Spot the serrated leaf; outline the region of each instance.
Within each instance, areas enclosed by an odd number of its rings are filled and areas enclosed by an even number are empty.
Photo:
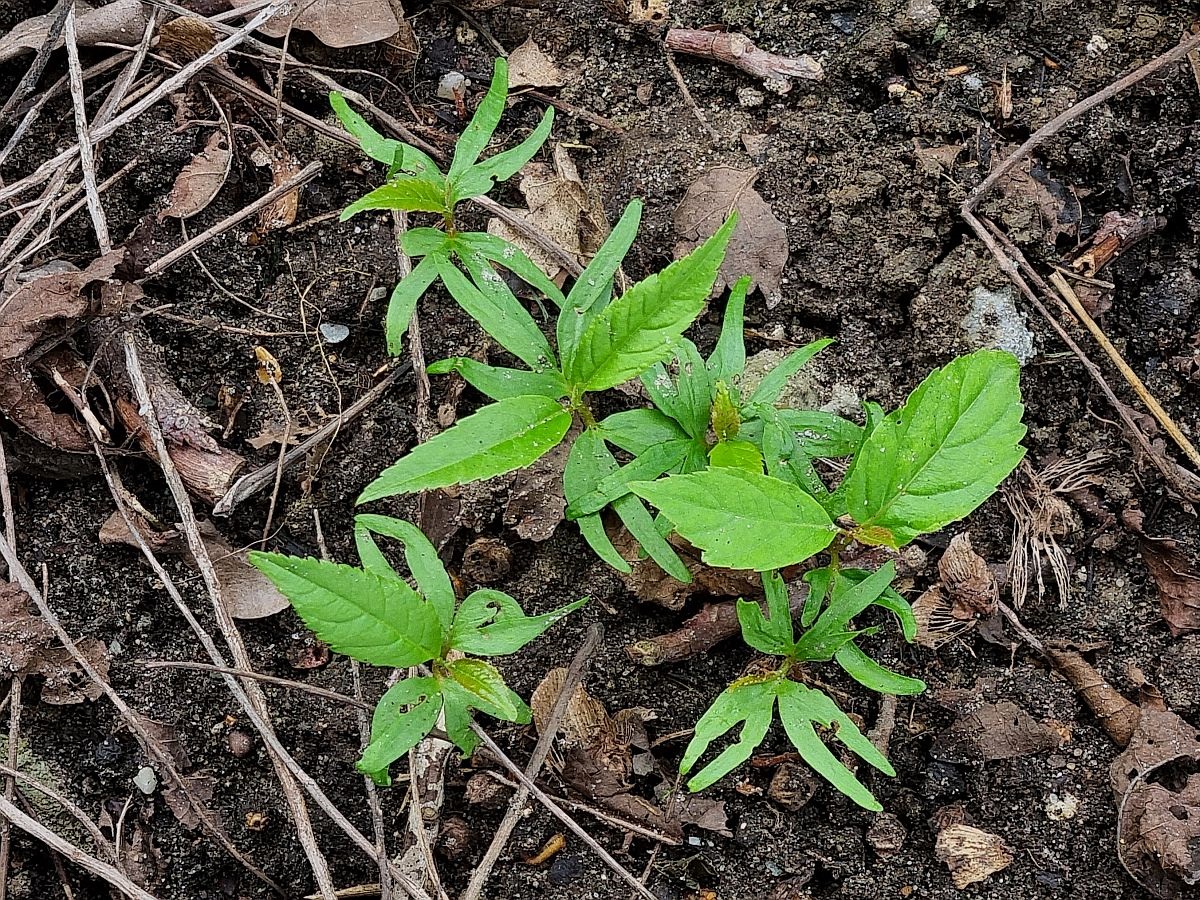
[[[470,251],[478,253],[488,260],[508,270],[550,299],[560,307],[566,302],[560,289],[520,248],[497,236],[484,233],[460,233],[458,237],[459,242]]]
[[[888,775],[894,776],[895,772],[885,758],[861,733],[849,718],[825,695],[795,682],[785,681],[779,684],[778,698],[781,721],[790,740],[807,764],[842,793],[864,808],[876,812],[882,811],[882,807],[871,794],[823,743],[813,727],[813,721],[825,727],[836,727],[836,738],[866,761]]]
[[[628,531],[652,560],[668,574],[682,583],[690,583],[692,579],[690,572],[660,531],[654,519],[638,497],[628,492],[614,500],[612,507]]]
[[[883,666],[873,659],[852,642],[845,645],[835,653],[834,658],[848,675],[863,686],[880,693],[896,695],[909,695],[921,693],[927,688],[923,681],[897,673]]]
[[[733,285],[726,308],[718,341],[707,362],[713,384],[719,381],[729,385],[734,377],[739,375],[744,371],[746,360],[744,340],[744,308],[747,293],[752,280],[749,276],[744,276]]]
[[[456,181],[454,191],[455,200],[459,201],[487,194],[496,183],[502,182],[513,176],[536,155],[551,133],[554,119],[554,108],[550,107],[545,110],[542,119],[532,133],[521,143],[472,166]]]
[[[419,211],[441,213],[448,211],[444,190],[434,183],[418,178],[403,178],[377,188],[345,208],[340,216],[340,221],[345,221],[362,211],[383,209],[415,212]]]
[[[810,632],[801,639],[801,647],[809,637],[823,632],[830,633],[843,629],[849,622],[877,600],[890,586],[895,576],[895,561],[889,560],[876,571],[859,580],[846,577],[840,572],[835,572],[832,580],[829,603],[821,614]]]
[[[385,786],[391,783],[388,767],[415,747],[435,726],[442,708],[442,699],[436,679],[429,677],[414,677],[404,679],[391,687],[378,702],[372,718],[370,741],[357,764],[357,768],[377,784]],[[413,706],[405,711],[404,706]]]
[[[780,568],[806,560],[829,545],[837,529],[818,503],[794,485],[772,477],[729,468],[718,468],[686,475],[671,476],[657,481],[630,484],[631,491],[655,505],[674,524],[676,532],[702,550],[707,565],[763,571]]]
[[[565,514],[567,519],[575,519],[583,515],[598,512],[621,496],[628,493],[630,481],[652,480],[680,465],[687,454],[691,441],[685,438],[653,446],[629,463],[604,477],[594,488],[569,502]]]
[[[556,622],[583,605],[587,599],[579,600],[542,615],[527,616],[513,598],[499,591],[485,589],[475,591],[465,599],[459,608],[450,631],[450,647],[466,653],[491,657],[514,653],[540,635]]]
[[[835,414],[812,410],[779,409],[775,412],[779,422],[793,432],[800,449],[810,458],[838,458],[855,454],[863,439],[865,429]]]
[[[651,447],[670,441],[687,439],[688,435],[677,422],[657,410],[639,408],[612,414],[600,423],[599,428],[605,439],[617,447],[636,456],[644,454]]]
[[[564,499],[569,503],[593,489],[604,477],[617,469],[617,463],[607,448],[599,431],[595,429],[586,429],[577,436],[570,450],[563,474]],[[602,519],[597,512],[577,518],[576,523],[588,544],[604,562],[621,572],[629,573],[631,568],[614,547],[606,532]]]
[[[467,357],[453,357],[430,364],[427,368],[428,374],[447,374],[456,371],[470,384],[482,393],[494,400],[502,400],[520,396],[541,396],[556,399],[565,397],[566,389],[560,374],[555,370],[537,372],[489,365]]]
[[[714,467],[736,468],[759,474],[763,471],[764,461],[763,454],[751,443],[746,441],[733,440],[718,442],[709,453],[709,464]]]
[[[458,694],[468,708],[476,709],[498,719],[519,724],[527,724],[531,719],[531,713],[524,701],[508,688],[498,670],[492,664],[476,659],[460,659],[448,663],[445,668],[449,678],[442,679],[442,692],[449,695]]]
[[[642,211],[642,202],[634,199],[626,207],[621,217],[584,271],[574,283],[560,312],[557,324],[557,339],[564,373],[571,368],[580,337],[593,318],[606,304],[612,292],[612,281],[636,235]]]
[[[503,400],[482,409],[412,450],[378,476],[361,494],[356,503],[362,504],[385,497],[476,481],[496,476],[531,464],[560,442],[570,427],[571,415],[555,401],[547,397],[523,396]]]
[[[933,532],[969,514],[993,493],[1025,455],[1019,443],[1025,434],[1019,388],[1020,367],[1012,353],[982,350],[957,359],[930,374],[911,395],[903,407],[880,422],[865,442],[848,477],[844,494],[848,512],[857,524],[888,529],[895,537],[897,545],[904,545],[920,534]]]
[[[674,344],[702,310],[711,291],[735,222],[732,216],[715,234],[691,253],[638,283],[603,309],[591,320],[582,334],[570,367],[565,369],[568,383],[587,391],[599,391],[621,384],[669,357]]]
[[[371,532],[393,538],[402,544],[406,563],[421,595],[433,605],[444,629],[449,631],[454,615],[456,597],[451,580],[435,548],[422,531],[410,522],[375,514],[358,514],[355,518],[354,530],[357,547],[365,568],[373,572],[372,564],[368,564],[368,556],[377,567],[381,560],[388,570],[375,572],[381,575],[394,572],[378,550]]]
[[[504,111],[508,88],[507,62],[502,58],[497,58],[494,64],[494,73],[489,89],[456,144],[454,154],[447,177],[455,185],[474,165],[492,137]]]
[[[389,299],[385,319],[385,329],[388,351],[391,356],[399,356],[403,345],[403,337],[407,330],[418,301],[438,276],[437,260],[435,255],[429,255],[416,265],[409,274],[396,285]]]
[[[377,665],[400,667],[415,666],[435,658],[441,649],[443,633],[435,608],[400,580],[377,575],[342,564],[252,550],[248,560],[265,574],[288,599],[309,628],[335,651],[359,660]]]
[[[438,270],[452,297],[491,336],[503,347],[536,371],[543,371],[554,366],[555,357],[546,338],[537,326],[532,317],[504,284],[503,280],[487,262],[473,253],[469,252],[459,257],[472,276],[470,280],[449,260],[437,258]]]
[[[749,676],[736,681],[723,691],[698,721],[680,764],[680,774],[686,776],[712,743],[739,724],[744,722],[737,742],[726,748],[711,762],[687,782],[688,789],[694,792],[706,788],[747,760],[764,738],[772,722],[778,674],[772,673],[766,676]]]
[[[832,339],[821,339],[792,352],[774,368],[765,375],[747,402],[751,405],[759,404],[773,405],[790,379],[820,351],[833,343]]]
[[[378,132],[358,113],[350,107],[341,93],[334,91],[329,96],[331,106],[343,126],[359,143],[361,149],[367,156],[388,166],[390,170],[395,169],[425,176],[435,181],[442,178],[436,163],[424,152],[403,142],[385,137]]]

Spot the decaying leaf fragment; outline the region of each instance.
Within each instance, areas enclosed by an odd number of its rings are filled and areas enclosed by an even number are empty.
[[[394,11],[391,0],[306,0],[286,7],[259,30],[264,34],[276,38],[282,37],[291,29],[309,31],[323,44],[335,48],[364,45],[392,37],[400,30],[401,24]],[[254,2],[254,0],[231,0],[233,6],[242,7]]]
[[[939,832],[935,846],[935,857],[949,868],[952,880],[957,888],[962,889],[1008,867],[1014,859],[1014,853],[1000,837],[968,824],[950,824]]]
[[[524,87],[547,88],[561,87],[565,82],[564,74],[551,57],[538,47],[531,36],[508,56],[508,77],[510,90]]]
[[[81,46],[91,46],[98,43],[136,44],[144,31],[146,23],[146,10],[141,0],[117,0],[97,8],[82,0],[75,0],[76,28],[77,43]],[[0,64],[25,54],[37,52],[45,41],[57,17],[57,9],[45,14],[32,17],[21,22],[0,38]],[[60,34],[55,46],[60,48],[64,41]]]
[[[917,643],[935,649],[971,629],[980,622],[995,617],[999,592],[996,578],[987,561],[972,549],[969,531],[953,537],[938,565],[940,581],[932,586],[914,603],[913,610],[918,623]]]
[[[66,648],[61,645],[50,626],[34,611],[29,596],[15,584],[0,581],[0,674],[27,676],[36,675],[44,678],[40,699],[51,705],[70,705],[98,699],[103,690],[88,678]],[[106,644],[91,637],[76,641],[77,648],[102,677],[107,676],[109,664]]]
[[[788,259],[788,239],[785,227],[775,216],[770,206],[753,187],[761,170],[716,166],[705,172],[691,184],[674,214],[674,227],[683,240],[675,248],[676,259],[689,253],[714,234],[731,213],[736,211],[739,218],[730,240],[714,289],[718,291],[733,284],[745,274],[752,278],[751,288],[758,287],[764,294],[768,308],[774,308],[782,298],[782,275]]]
[[[1159,599],[1161,614],[1172,634],[1177,637],[1187,632],[1200,631],[1200,565],[1173,539],[1151,537],[1139,532],[1139,545],[1141,554],[1155,582]]]
[[[179,172],[168,198],[168,205],[159,215],[159,219],[169,217],[186,219],[199,213],[213,201],[227,180],[232,162],[233,154],[223,131],[217,130],[210,135],[203,150]]]
[[[1057,749],[1062,745],[1062,735],[1052,727],[1039,722],[1010,700],[1002,700],[995,703],[983,703],[974,708],[966,708],[955,723],[936,737],[930,752],[935,759],[956,764],[1016,758]]]

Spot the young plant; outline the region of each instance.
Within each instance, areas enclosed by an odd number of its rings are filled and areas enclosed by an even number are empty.
[[[362,211],[384,209],[434,213],[442,216],[442,228],[419,227],[406,230],[401,243],[408,256],[422,259],[396,286],[389,301],[385,324],[388,351],[396,356],[401,350],[402,338],[419,298],[439,277],[456,301],[485,327],[496,319],[525,312],[492,265],[506,269],[561,306],[564,298],[560,290],[520,249],[495,235],[457,231],[455,211],[460,202],[487,194],[497,182],[506,181],[533,157],[549,137],[553,122],[553,108],[548,108],[536,129],[519,145],[483,160],[479,158],[495,131],[505,107],[508,85],[507,63],[498,58],[490,88],[457,143],[449,169],[444,174],[427,154],[415,147],[379,134],[334,91],[329,100],[338,118],[368,156],[388,166],[387,182],[346,208],[341,217],[343,221]]]
[[[680,339],[675,355],[675,372],[658,362],[640,378],[654,406],[614,413],[596,427],[604,440],[635,457],[632,461],[602,478],[591,491],[568,494],[567,518],[574,519],[595,514],[629,493],[629,482],[655,479],[666,473],[689,474],[714,466],[730,466],[762,473],[766,456],[817,495],[828,495],[810,460],[853,455],[862,439],[863,428],[834,414],[818,411],[775,408],[788,380],[832,340],[820,340],[794,351],[764,375],[752,389],[743,382],[746,357],[743,334],[745,297],[750,281],[747,276],[732,288],[716,347],[706,360],[688,338]],[[602,556],[609,543],[601,530],[583,532]]]
[[[502,720],[522,724],[530,722],[529,706],[508,688],[494,665],[471,656],[493,657],[513,654],[587,600],[582,599],[541,616],[526,616],[515,599],[497,590],[476,590],[457,605],[453,585],[431,542],[411,523],[380,515],[359,515],[355,521],[355,536],[362,568],[314,559],[252,551],[249,560],[279,588],[311,630],[337,652],[374,665],[397,667],[430,666],[430,675],[402,679],[383,695],[373,715],[370,741],[357,767],[379,784],[389,784],[388,767],[418,743],[442,718],[447,735],[467,755],[479,742],[471,727],[473,709]],[[406,563],[417,586],[416,591],[394,571],[376,544],[373,534],[394,538],[403,544]]]
[[[556,321],[557,354],[528,311],[517,302],[495,302],[500,293],[485,294],[476,284],[493,284],[485,273],[473,284],[452,265],[441,270],[447,284],[497,342],[530,368],[522,369],[496,367],[465,357],[440,360],[427,368],[433,374],[455,371],[494,402],[409,452],[364,489],[358,503],[485,479],[528,466],[563,441],[575,420],[582,428],[571,449],[564,475],[564,491],[569,501],[594,490],[617,467],[589,406],[588,395],[636,378],[671,356],[680,338],[702,310],[714,285],[735,220],[731,218],[696,250],[636,284],[612,300],[612,281],[636,234],[642,206],[635,200],[627,208],[600,249],[565,297]],[[640,499],[627,492],[612,504],[623,523],[652,557],[680,580],[690,580],[687,570],[658,530]],[[605,536],[598,512],[579,515],[580,528],[606,561],[627,572],[629,568]]]
[[[870,689],[893,694],[919,693],[925,685],[880,666],[854,643],[876,629],[854,627],[853,619],[874,604],[896,614],[907,641],[915,637],[915,622],[908,604],[890,587],[895,567],[891,562],[874,573],[840,567],[839,552],[852,541],[897,548],[968,515],[992,494],[1023,457],[1019,365],[1010,353],[979,350],[929,374],[900,409],[884,417],[873,410],[843,482],[831,493],[821,483],[817,489],[781,457],[782,451],[764,437],[765,475],[761,467],[711,464],[702,471],[628,484],[633,493],[651,502],[684,538],[700,549],[708,565],[762,571],[769,619],[757,604],[739,600],[738,613],[744,640],[757,650],[783,659],[776,669],[736,680],[701,718],[680,767],[687,775],[712,742],[740,724],[741,736],[688,782],[691,790],[706,788],[746,759],[766,736],[778,703],[779,717],[791,742],[810,766],[858,804],[877,811],[880,805],[820,741],[813,723],[826,727],[848,748],[885,774],[895,774],[888,763],[826,694],[800,683],[805,663],[833,659],[854,679]],[[829,547],[830,565],[805,574],[810,588],[801,616],[802,636],[795,640],[785,584],[775,570],[807,560]]]

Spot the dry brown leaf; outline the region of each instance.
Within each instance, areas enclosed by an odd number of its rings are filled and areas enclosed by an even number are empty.
[[[44,679],[40,698],[50,705],[70,705],[97,699],[102,693],[100,686],[90,680],[66,648],[60,645],[52,629],[40,616],[35,614],[29,596],[15,584],[0,581],[0,671],[24,676],[37,675]],[[76,647],[103,678],[107,676],[109,665],[106,644],[94,638],[84,638],[76,641]]]
[[[141,0],[117,0],[95,9],[88,3],[76,0],[75,6],[77,43],[81,46],[89,46],[102,42],[128,45],[136,44],[143,34],[146,23],[145,8]],[[56,12],[52,12],[24,20],[0,38],[0,64],[25,54],[38,52],[56,19]],[[56,44],[56,48],[64,45],[61,35]]]
[[[737,211],[739,219],[731,237],[715,288],[719,290],[746,275],[752,278],[751,288],[758,287],[764,294],[768,308],[774,308],[782,298],[782,275],[788,259],[788,239],[785,227],[775,216],[770,206],[753,187],[760,170],[717,166],[708,170],[693,182],[674,214],[674,227],[683,240],[674,250],[677,258],[691,251],[716,232],[731,212]]]
[[[234,618],[245,620],[263,618],[282,611],[289,605],[288,601],[262,573],[248,562],[246,552],[234,548],[221,536],[211,522],[204,521],[199,524],[201,536],[212,562],[226,607]],[[130,510],[129,515],[152,549],[158,552],[185,556],[195,564],[183,537],[178,531],[160,532],[153,528],[141,517]],[[102,525],[99,536],[102,543],[138,546],[120,513],[115,510]]]
[[[999,181],[999,195],[988,203],[992,212],[1008,226],[1012,239],[1021,244],[1040,238],[1053,244],[1061,234],[1073,238],[1078,232],[1080,212],[1078,196],[1084,192],[1077,189],[1074,193],[1063,183],[1053,178],[1037,164],[1027,160]],[[999,162],[1004,156],[997,152],[993,162]]]
[[[508,77],[510,90],[525,87],[546,88],[561,87],[565,82],[564,74],[551,57],[539,48],[531,36],[526,42],[511,52],[508,58]]]
[[[510,488],[503,519],[505,525],[513,528],[521,538],[538,542],[548,540],[563,520],[566,503],[563,494],[562,475],[574,437],[570,436],[530,466],[515,473]]]
[[[288,227],[295,222],[298,210],[300,189],[298,187],[280,196],[261,210],[258,215],[256,230],[259,235],[275,230]],[[272,170],[272,187],[278,187],[294,177],[302,168],[299,162],[286,150],[281,147],[271,149],[270,154],[258,148],[250,157],[257,166],[267,166]]]
[[[941,830],[938,835],[935,847],[935,855],[938,860],[946,864],[956,887],[962,889],[1008,867],[1013,862],[1014,853],[998,836],[966,824],[953,824]]]
[[[290,431],[285,426],[275,423],[267,426],[255,436],[245,439],[246,444],[257,450],[261,450],[269,446],[283,443],[286,437],[290,446],[300,443],[302,439],[311,435],[320,429],[320,425],[293,425]]]
[[[1139,543],[1141,554],[1156,584],[1162,616],[1173,636],[1200,630],[1200,565],[1185,552],[1174,539],[1154,538],[1139,534]]]
[[[309,31],[322,43],[330,47],[339,48],[369,44],[393,37],[401,28],[391,0],[304,0],[290,6],[259,29],[262,33],[275,38],[283,37],[291,28]],[[234,7],[246,6],[256,0],[230,0]]]
[[[996,703],[984,703],[977,708],[968,710],[950,727],[936,737],[929,753],[939,761],[960,764],[1016,758],[1057,749],[1062,745],[1062,735],[1051,727],[1039,722],[1010,700],[1003,700]]]
[[[181,171],[177,177],[170,193],[167,207],[159,214],[159,218],[172,217],[186,219],[202,211],[213,201],[227,180],[232,162],[233,154],[223,131],[216,130],[209,138],[203,150],[194,157]]]
[[[649,558],[641,558],[640,547],[628,532],[621,528],[614,531],[610,529],[609,536],[618,552],[630,565],[632,572],[620,574],[625,586],[641,600],[656,603],[672,610],[681,609],[692,595],[699,594],[721,597],[749,597],[761,595],[762,590],[761,581],[750,573],[729,569],[712,568],[703,564],[692,547],[674,534],[667,537],[692,577],[692,582],[684,584],[668,574]]]

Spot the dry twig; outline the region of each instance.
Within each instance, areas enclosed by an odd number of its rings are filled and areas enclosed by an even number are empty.
[[[107,254],[113,248],[106,218],[97,188],[96,175],[95,147],[89,135],[89,125],[86,114],[84,90],[75,23],[75,7],[73,2],[67,4],[68,10],[65,22],[65,41],[67,51],[71,91],[82,178],[88,208],[91,216],[101,255]]]

